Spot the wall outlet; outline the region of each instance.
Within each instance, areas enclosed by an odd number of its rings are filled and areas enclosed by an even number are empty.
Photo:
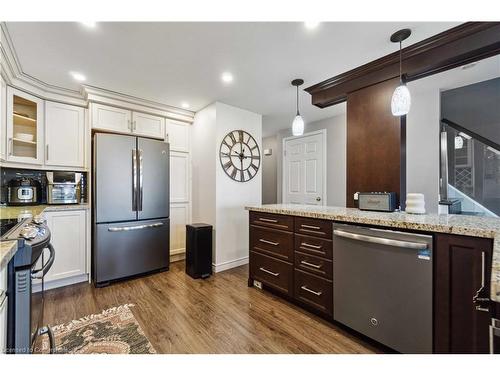
[[[254,286],[259,289],[262,289],[262,283],[259,281],[254,280],[253,283]]]
[[[354,200],[358,200],[359,198],[359,192],[355,192],[357,193],[354,193]]]

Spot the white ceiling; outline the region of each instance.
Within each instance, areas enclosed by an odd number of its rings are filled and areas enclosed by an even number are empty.
[[[87,84],[179,107],[183,101],[189,102],[194,112],[216,100],[262,114],[264,119],[263,134],[267,136],[290,125],[295,113],[295,91],[289,84],[293,78],[305,79],[304,88],[392,52],[398,47],[388,40],[391,33],[406,26],[413,30],[407,46],[454,26],[459,23],[409,23],[379,22],[347,23],[336,22],[322,23],[314,30],[307,29],[300,22],[202,23],[163,22],[159,23],[133,22],[99,22],[96,28],[90,29],[78,23],[34,22],[8,22],[7,27],[24,72],[47,83],[77,90],[80,85],[69,75],[69,71],[79,71],[87,77]],[[301,92],[301,111],[307,123],[343,113],[345,106],[337,106],[322,110],[311,105],[309,93]],[[224,71],[231,71],[235,82],[226,86],[219,78]]]

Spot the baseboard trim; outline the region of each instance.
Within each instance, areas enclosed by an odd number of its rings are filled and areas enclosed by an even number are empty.
[[[44,283],[44,289],[47,290],[54,289],[66,286],[83,282],[89,282],[89,275],[87,274],[82,274],[84,275],[80,275],[66,278],[57,280],[49,281]],[[34,284],[33,287],[33,292],[37,292],[41,291],[41,284]]]
[[[183,251],[182,253],[172,254],[170,256],[170,261],[171,263],[181,261],[185,259],[185,254]]]
[[[212,263],[212,269],[214,273],[217,273],[223,271],[243,265],[248,264],[249,260],[248,256],[245,257],[217,264]]]

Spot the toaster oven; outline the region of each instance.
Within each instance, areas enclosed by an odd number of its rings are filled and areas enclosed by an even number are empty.
[[[47,182],[47,204],[76,204],[80,203],[81,195],[81,182],[82,174],[73,172],[54,172],[46,172]]]

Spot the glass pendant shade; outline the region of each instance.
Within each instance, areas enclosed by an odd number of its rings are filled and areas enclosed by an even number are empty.
[[[303,135],[304,131],[304,121],[301,115],[299,113],[294,119],[292,125],[292,132],[293,136],[298,136]]]
[[[411,96],[409,90],[405,84],[400,84],[395,90],[392,96],[391,103],[391,111],[394,116],[402,116],[408,114],[411,104]]]

